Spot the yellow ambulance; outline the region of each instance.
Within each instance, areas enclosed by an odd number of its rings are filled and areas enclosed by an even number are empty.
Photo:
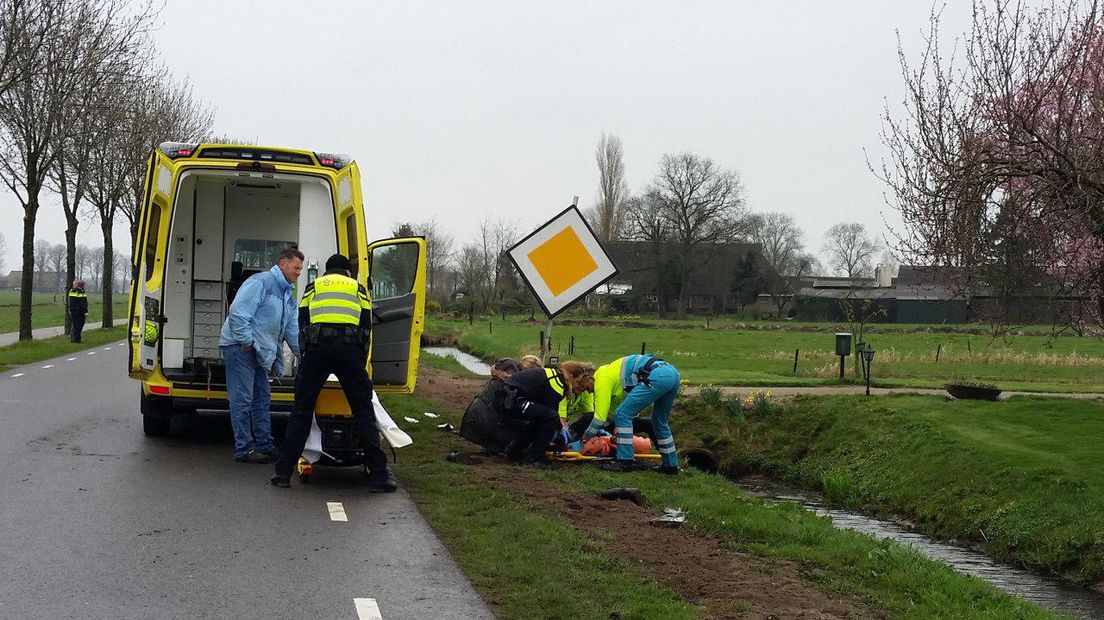
[[[424,238],[416,237],[367,241],[359,172],[356,163],[346,156],[305,150],[228,144],[190,144],[164,142],[149,157],[132,266],[133,279],[129,300],[129,376],[141,381],[140,408],[146,435],[167,434],[173,412],[228,410],[224,366],[218,344],[221,327],[234,294],[246,277],[270,268],[281,250],[291,245],[305,254],[303,274],[296,284],[299,299],[307,283],[322,273],[325,260],[337,251],[349,257],[358,271],[354,276],[372,292],[374,318],[372,348],[368,368],[378,392],[413,392],[424,320],[426,251]],[[287,362],[284,375],[271,377],[273,410],[291,410],[295,365]],[[319,415],[324,404],[336,415],[349,415],[335,381],[319,399]],[[285,361],[294,361],[285,344]]]

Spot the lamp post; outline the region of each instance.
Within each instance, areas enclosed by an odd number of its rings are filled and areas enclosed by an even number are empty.
[[[870,395],[871,364],[876,352],[874,347],[867,345],[864,350],[862,355],[866,362],[866,395]]]

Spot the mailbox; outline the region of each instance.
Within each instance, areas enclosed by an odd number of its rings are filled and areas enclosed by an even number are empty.
[[[844,332],[839,332],[835,334],[836,341],[836,355],[841,356],[849,356],[851,352],[852,334]]]

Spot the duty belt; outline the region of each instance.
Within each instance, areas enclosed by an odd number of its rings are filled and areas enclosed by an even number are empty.
[[[348,343],[358,343],[362,342],[363,337],[359,326],[345,325],[311,324],[308,329],[308,342],[312,344],[327,343],[332,343],[340,341]]]

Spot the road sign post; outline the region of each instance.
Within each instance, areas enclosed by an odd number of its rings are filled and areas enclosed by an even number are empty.
[[[553,319],[558,314],[616,275],[618,270],[574,203],[506,251],[508,256],[548,318],[541,344],[542,361],[550,353]]]

